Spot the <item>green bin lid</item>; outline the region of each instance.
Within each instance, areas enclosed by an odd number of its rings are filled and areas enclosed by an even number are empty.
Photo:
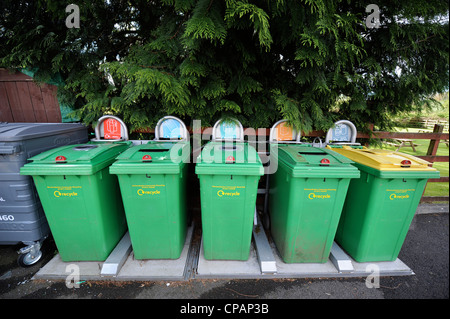
[[[89,142],[84,144],[80,144],[65,146],[49,150],[33,157],[29,158],[30,163],[23,166],[19,172],[23,175],[91,175],[111,164],[119,154],[128,148],[133,142]]]
[[[209,142],[203,149],[200,156],[197,161],[196,170],[196,174],[211,175],[258,175],[260,176],[264,174],[264,169],[258,154],[254,148],[246,143],[216,142]]]
[[[189,162],[190,156],[190,144],[186,142],[171,143],[167,142],[156,142],[152,141],[146,144],[134,146],[124,152],[117,157],[115,163],[110,166],[110,173],[115,174],[177,174],[181,172],[181,164]]]
[[[352,165],[354,162],[341,155],[327,149],[298,145],[282,145],[278,147],[271,147],[271,161],[278,159],[278,165],[284,165],[290,170],[293,177],[336,178],[358,178],[360,174],[358,169]]]

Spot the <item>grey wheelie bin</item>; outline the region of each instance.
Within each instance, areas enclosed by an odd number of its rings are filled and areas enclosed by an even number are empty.
[[[33,182],[31,177],[20,175],[20,168],[25,165],[28,159],[44,151],[65,145],[83,143],[88,140],[87,128],[81,124],[63,123],[0,123],[0,245],[14,245],[22,243],[27,246],[20,249],[18,261],[21,266],[30,266],[39,261],[42,255],[40,248],[43,241],[50,233],[49,227]]]

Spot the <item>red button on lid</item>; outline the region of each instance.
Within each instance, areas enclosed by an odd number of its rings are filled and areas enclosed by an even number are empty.
[[[228,156],[226,159],[226,163],[235,163],[235,158],[232,156]]]
[[[411,165],[411,161],[407,160],[404,160],[401,162],[402,166],[406,166],[404,167],[409,166]]]
[[[67,160],[65,156],[57,156],[55,159],[56,162],[65,162]]]
[[[145,155],[142,157],[142,161],[152,161],[152,157],[149,155]]]

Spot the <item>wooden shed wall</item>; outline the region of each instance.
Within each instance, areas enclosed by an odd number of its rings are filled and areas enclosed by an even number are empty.
[[[34,83],[32,78],[20,72],[12,73],[8,70],[4,69],[0,69],[0,122],[32,122],[55,123],[60,123],[62,120],[58,101],[56,96],[57,88],[55,85],[43,84],[38,85]]]

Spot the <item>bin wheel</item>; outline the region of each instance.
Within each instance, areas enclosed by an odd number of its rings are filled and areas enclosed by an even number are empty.
[[[17,261],[20,267],[29,267],[35,264],[41,259],[42,255],[42,251],[38,250],[35,254],[33,254],[30,252],[24,254],[20,254]]]

